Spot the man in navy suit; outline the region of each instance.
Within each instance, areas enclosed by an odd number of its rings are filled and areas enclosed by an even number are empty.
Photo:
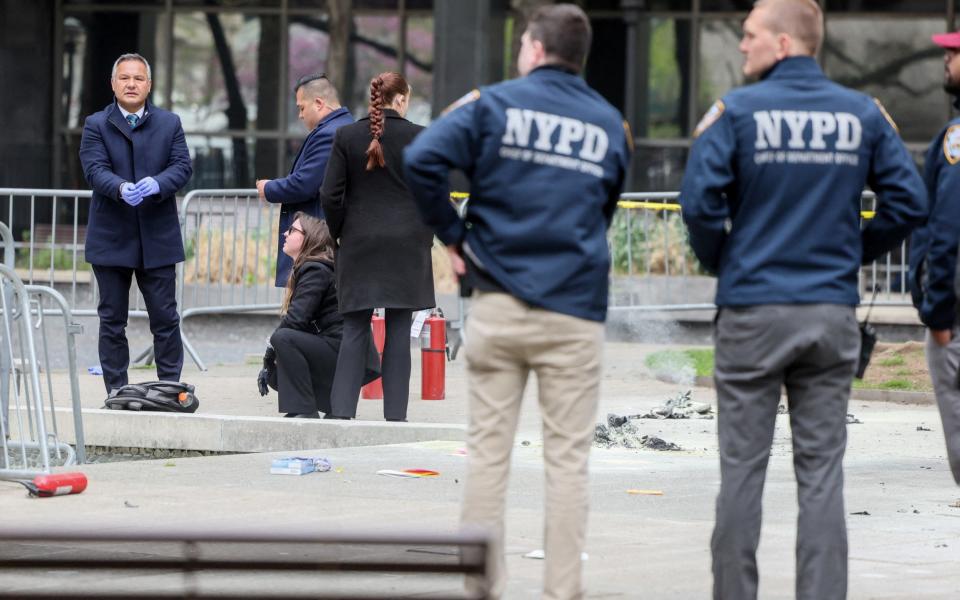
[[[148,312],[158,378],[178,382],[182,370],[183,352],[176,301],[176,263],[185,260],[175,195],[188,181],[193,171],[179,116],[146,102],[151,86],[151,72],[148,62],[138,54],[124,54],[117,59],[112,69],[111,84],[117,100],[85,120],[79,154],[86,180],[93,190],[85,248],[86,259],[93,267],[99,290],[99,354],[107,391],[126,385],[129,351],[125,330],[127,323],[130,284],[134,273]]]
[[[323,180],[336,129],[343,125],[353,123],[354,119],[347,109],[340,106],[337,90],[324,74],[305,76],[299,80],[295,88],[296,101],[299,117],[310,132],[297,155],[289,175],[281,179],[269,180],[258,180],[256,184],[260,197],[269,202],[281,204],[279,222],[278,253],[275,286],[285,287],[292,265],[292,259],[282,252],[283,234],[293,223],[293,216],[300,211],[319,218],[324,218],[318,192]]]

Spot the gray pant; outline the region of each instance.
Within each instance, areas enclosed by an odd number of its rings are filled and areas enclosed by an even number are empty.
[[[826,600],[846,598],[847,581],[847,542],[844,510],[842,461],[846,443],[846,414],[850,388],[859,351],[859,333],[853,307],[823,304],[819,305],[768,305],[721,309],[716,326],[715,376],[718,401],[718,426],[721,463],[721,487],[716,506],[716,522],[712,544],[715,599],[746,600],[756,599],[758,576],[756,554],[761,528],[761,500],[782,385],[787,389],[792,433],[794,470],[798,485],[799,512],[796,552],[796,599]]]
[[[952,341],[944,348],[932,340],[928,332],[926,351],[927,361],[942,421],[949,463],[955,482],[960,486],[960,386],[958,386],[958,366],[960,366],[960,329],[954,327]]]

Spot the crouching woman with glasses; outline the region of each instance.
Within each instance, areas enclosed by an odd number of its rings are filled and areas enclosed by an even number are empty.
[[[283,252],[293,259],[293,267],[286,286],[286,293],[281,312],[281,322],[269,339],[275,355],[275,382],[269,377],[271,386],[277,389],[279,397],[279,409],[286,417],[305,418],[319,418],[319,412],[330,413],[330,395],[343,329],[343,319],[338,310],[334,271],[334,251],[332,239],[326,222],[298,211],[291,226],[284,234]]]

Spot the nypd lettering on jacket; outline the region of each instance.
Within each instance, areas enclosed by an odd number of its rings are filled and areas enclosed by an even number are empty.
[[[609,146],[609,137],[604,129],[591,123],[572,118],[534,110],[517,108],[506,108],[506,128],[498,154],[502,158],[553,166],[561,168],[590,174],[602,179],[604,173],[602,164]]]
[[[460,99],[404,150],[405,178],[421,209],[423,217],[445,244],[460,244],[469,249],[472,262],[509,294],[535,307],[594,321],[605,320],[609,285],[609,253],[606,232],[615,211],[630,160],[630,133],[619,112],[577,75],[555,65],[542,65],[524,77],[485,87]],[[449,171],[456,168],[470,176],[470,205],[462,220],[449,201]]]
[[[812,57],[797,56],[780,60],[757,83],[732,90],[713,105],[696,128],[679,199],[692,247],[702,266],[718,275],[717,306],[823,303],[853,305],[859,303],[858,282],[859,264],[871,262],[898,244],[926,214],[926,194],[921,180],[891,118],[876,99],[829,81]],[[863,227],[860,217],[862,193],[867,183],[878,196],[876,216]]]
[[[858,152],[861,143],[863,127],[859,118],[848,112],[807,111],[803,110],[760,110],[753,113],[757,134],[754,147],[757,151],[754,155],[755,164],[780,163],[834,164],[856,166],[859,162]]]

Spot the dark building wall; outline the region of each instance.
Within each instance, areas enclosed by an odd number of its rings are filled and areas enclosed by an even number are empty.
[[[507,0],[479,0],[468,2],[460,0],[434,0],[434,47],[433,112],[435,116],[451,103],[476,88],[499,81],[503,78],[504,21],[508,7]]]
[[[54,37],[54,2],[25,2],[21,0],[0,0],[0,37],[3,41],[3,51],[0,55],[0,81],[3,89],[0,95],[0,114],[4,125],[0,141],[0,187],[50,187],[52,159],[52,96]]]

